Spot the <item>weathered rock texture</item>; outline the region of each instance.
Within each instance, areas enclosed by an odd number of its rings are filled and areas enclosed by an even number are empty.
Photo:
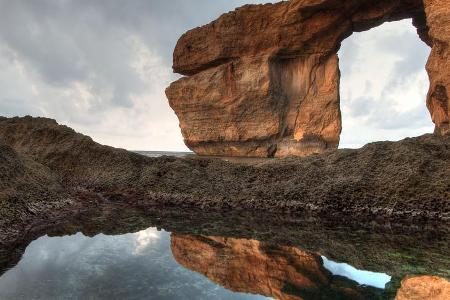
[[[435,300],[446,300],[450,299],[450,283],[446,280],[442,278],[435,276],[420,276],[416,277],[405,278],[402,282],[401,287],[396,296],[396,300],[418,300],[422,299]]]
[[[171,84],[166,93],[170,104],[178,116],[185,142],[190,149],[202,155],[251,156],[270,156],[305,155],[337,147],[341,130],[339,87],[340,74],[337,52],[342,41],[354,32],[367,30],[388,21],[412,18],[421,39],[433,48],[427,67],[431,83],[427,104],[438,134],[450,134],[449,119],[450,61],[448,44],[450,40],[450,9],[446,1],[423,0],[361,0],[355,1],[333,0],[293,0],[275,4],[257,5],[248,5],[226,14],[210,24],[189,31],[181,37],[174,51],[174,71],[187,76]]]
[[[397,142],[382,142],[369,144],[358,150],[344,149],[307,157],[276,160],[263,160],[258,163],[247,165],[226,162],[220,159],[194,157],[178,158],[170,157],[150,158],[124,150],[101,145],[67,127],[57,124],[54,120],[30,117],[9,119],[0,117],[0,139],[8,147],[0,151],[15,151],[15,156],[31,162],[27,165],[37,169],[29,174],[36,178],[45,171],[48,182],[57,181],[50,185],[36,182],[44,187],[59,186],[74,199],[89,197],[93,195],[105,200],[152,203],[157,206],[194,207],[221,209],[235,209],[277,211],[301,215],[306,213],[342,219],[343,214],[353,219],[384,218],[395,220],[407,220],[413,218],[415,222],[428,219],[449,220],[450,212],[450,136],[440,137],[429,135]],[[21,194],[32,193],[36,188],[9,180],[29,181],[21,177],[0,176],[0,186],[17,186],[25,189]],[[8,193],[0,202],[0,212],[4,203],[12,203],[14,196]],[[48,202],[54,201],[52,194],[35,198]],[[8,170],[11,162],[0,160],[0,168]]]
[[[424,0],[426,16],[426,20],[429,30],[428,34],[430,43],[432,50],[426,67],[430,78],[430,89],[427,98],[427,104],[432,116],[432,120],[436,125],[436,133],[441,134],[450,134],[450,102],[449,98],[450,88],[450,50],[449,46],[450,40],[450,6],[448,1]]]

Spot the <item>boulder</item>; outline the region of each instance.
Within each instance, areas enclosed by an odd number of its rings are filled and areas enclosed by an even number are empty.
[[[425,276],[407,277],[402,281],[401,286],[396,296],[396,300],[420,300],[424,299],[433,300],[446,300],[450,298],[450,283],[446,279],[435,276],[429,276],[427,275]]]

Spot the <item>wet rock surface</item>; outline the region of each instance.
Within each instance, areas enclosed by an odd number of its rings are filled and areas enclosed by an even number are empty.
[[[370,29],[385,22],[411,18],[420,38],[433,49],[426,67],[431,83],[426,103],[436,126],[436,134],[444,135],[449,133],[450,107],[449,99],[450,81],[449,67],[450,9],[445,1],[399,0],[364,0],[360,1],[326,0],[315,1],[303,0],[293,0],[263,5],[247,5],[225,14],[209,24],[188,31],[180,38],[174,51],[173,60],[173,71],[187,76],[171,84],[166,91],[169,102],[179,118],[181,130],[187,146],[200,155],[278,157],[308,155],[337,147],[341,130],[341,120],[339,90],[340,74],[337,52],[343,40],[353,33]]]

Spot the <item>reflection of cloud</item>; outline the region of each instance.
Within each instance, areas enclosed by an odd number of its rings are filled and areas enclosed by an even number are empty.
[[[378,273],[367,271],[359,270],[347,264],[343,263],[338,263],[328,260],[326,257],[322,256],[324,267],[330,271],[333,275],[337,275],[346,277],[357,282],[362,285],[372,286],[378,288],[384,289],[386,284],[391,280],[391,276],[384,273]]]
[[[143,252],[151,243],[160,238],[160,232],[155,228],[148,228],[148,229],[138,232],[134,234],[136,241],[135,240],[136,245],[134,251],[133,250],[133,255],[139,255],[143,253]]]

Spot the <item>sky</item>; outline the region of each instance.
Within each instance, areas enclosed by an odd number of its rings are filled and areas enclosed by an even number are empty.
[[[0,115],[11,117],[28,115],[54,118],[61,124],[65,124],[103,144],[134,150],[186,151],[175,114],[169,106],[163,90],[179,76],[171,70],[173,49],[180,35],[189,29],[208,23],[222,14],[246,3],[266,3],[258,0],[100,0],[96,1],[86,0],[0,0]],[[345,40],[339,53],[342,76],[341,85],[341,97],[343,116],[343,130],[340,147],[359,147],[370,141],[385,140],[396,140],[409,136],[416,136],[434,130],[424,103],[429,82],[424,67],[430,50],[418,37],[409,19],[384,25],[366,32],[354,34]]]

